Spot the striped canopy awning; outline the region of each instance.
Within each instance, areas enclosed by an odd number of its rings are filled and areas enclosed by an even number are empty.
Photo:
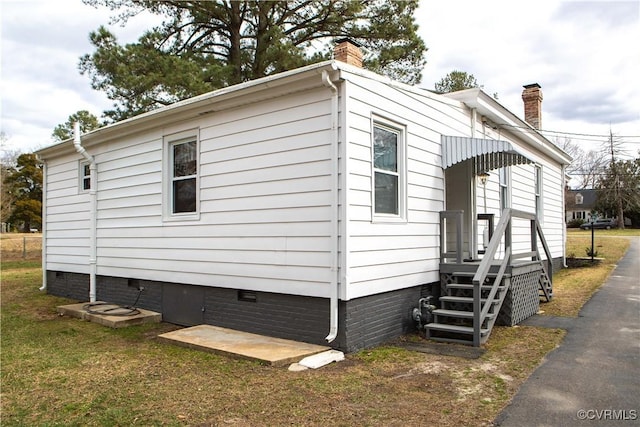
[[[454,165],[470,159],[474,162],[474,170],[476,172],[493,170],[508,166],[533,163],[527,156],[516,149],[511,143],[506,141],[442,135],[442,168],[446,169]]]

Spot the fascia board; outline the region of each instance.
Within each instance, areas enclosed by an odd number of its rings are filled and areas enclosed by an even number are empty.
[[[159,123],[166,124],[167,120],[178,121],[215,111],[215,106],[226,103],[225,108],[229,108],[263,99],[269,98],[268,91],[283,93],[292,93],[296,83],[308,88],[323,85],[320,78],[305,86],[303,81],[320,74],[325,70],[331,73],[340,69],[335,61],[325,61],[304,67],[220,89],[194,97],[102,127],[82,135],[83,146],[89,147],[116,137],[122,137],[158,126]],[[74,152],[73,139],[69,139],[39,150],[35,153],[43,160]],[[260,91],[265,93],[264,98],[255,98]]]

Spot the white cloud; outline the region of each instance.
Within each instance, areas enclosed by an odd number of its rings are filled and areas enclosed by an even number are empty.
[[[611,129],[618,134],[635,136],[628,146],[633,154],[640,148],[640,43],[640,2],[522,0],[509,2],[492,0],[476,1],[451,0],[445,1],[423,0],[416,16],[421,35],[429,48],[422,87],[433,88],[435,82],[454,69],[473,73],[488,94],[497,93],[501,103],[517,115],[522,116],[521,85],[538,82],[543,88],[543,128],[565,132],[604,135]],[[0,85],[2,106],[2,129],[10,138],[9,143],[27,151],[47,143],[54,127],[81,108],[99,115],[112,104],[104,95],[91,89],[89,77],[80,75],[77,67],[80,56],[93,51],[87,36],[100,25],[107,25],[112,12],[103,8],[97,10],[77,0],[3,0],[1,6],[2,72]],[[157,18],[142,15],[133,19],[125,28],[110,26],[122,42],[132,42],[147,28],[158,22]],[[597,148],[597,144],[587,140],[574,136],[589,148]]]
[[[59,0],[55,1],[37,0],[18,1],[12,0],[1,2],[2,77],[0,82],[2,125],[1,130],[9,137],[8,148],[29,151],[52,143],[50,137],[55,126],[65,122],[70,115],[84,108],[99,117],[105,109],[111,108],[112,102],[102,93],[92,90],[89,78],[80,74],[78,69],[79,57],[93,50],[89,40],[89,33],[102,25],[107,26],[112,12],[103,9],[98,10],[84,4],[79,0]],[[124,42],[133,42],[142,31],[157,22],[156,18],[142,15],[132,20],[127,28],[108,26]]]
[[[535,1],[499,2],[490,0],[479,2],[454,0],[445,2],[423,1],[419,11],[420,33],[430,49],[427,54],[428,63],[423,74],[423,86],[428,88],[454,69],[473,74],[488,94],[497,93],[500,102],[516,114],[522,117],[521,85],[537,82],[543,87],[543,129],[567,132],[602,135],[608,133],[610,127],[616,134],[632,136],[628,149],[630,154],[636,153],[640,146],[640,69],[640,3],[636,1],[602,2],[594,1]],[[574,135],[573,139],[582,143],[589,149],[597,149],[599,144],[588,140],[599,138]]]

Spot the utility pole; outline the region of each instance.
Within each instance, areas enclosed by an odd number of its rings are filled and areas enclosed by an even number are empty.
[[[610,129],[609,141],[609,145],[611,156],[611,170],[613,175],[614,181],[614,194],[617,211],[617,219],[619,229],[624,229],[624,215],[622,195],[621,189],[620,187],[621,183],[616,161],[615,155],[616,151],[614,141],[612,130]]]

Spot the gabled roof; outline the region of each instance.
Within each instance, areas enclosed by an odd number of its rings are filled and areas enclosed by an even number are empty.
[[[561,164],[570,164],[571,157],[544,137],[533,128],[480,89],[476,88],[450,93],[443,96],[421,88],[395,81],[388,77],[335,60],[329,60],[209,92],[118,122],[105,126],[82,135],[83,145],[87,148],[113,138],[121,138],[129,134],[149,129],[161,123],[165,125],[170,121],[190,119],[225,108],[229,108],[311,88],[322,86],[321,74],[327,72],[333,80],[351,74],[374,80],[403,91],[416,94],[421,97],[435,98],[444,103],[462,102],[499,125],[511,126],[509,130],[518,136],[533,149],[543,152]],[[72,139],[38,150],[37,154],[44,159],[75,151]]]
[[[566,205],[567,209],[574,210],[580,210],[589,211],[593,209],[597,201],[597,190],[593,189],[582,189],[580,190],[568,190],[565,198],[566,200]],[[576,197],[579,193],[583,198],[582,204],[576,204]]]
[[[159,123],[166,124],[168,120],[174,121],[187,119],[211,113],[224,108],[229,108],[273,97],[272,90],[277,89],[278,94],[292,93],[313,87],[313,85],[321,86],[322,82],[320,77],[323,72],[333,73],[343,66],[350,67],[337,61],[330,60],[317,63],[254,80],[219,89],[177,102],[91,131],[82,135],[83,145],[88,147],[114,137],[122,137],[128,134],[151,128]],[[38,156],[44,159],[74,151],[73,140],[69,139],[37,151]]]

